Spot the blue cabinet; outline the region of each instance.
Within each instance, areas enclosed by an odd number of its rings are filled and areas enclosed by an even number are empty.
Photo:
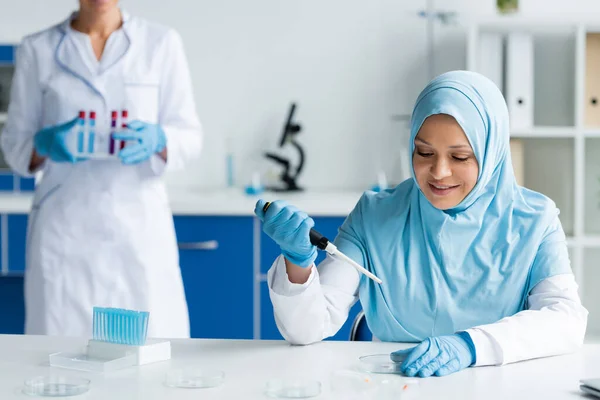
[[[272,304],[269,295],[268,287],[266,282],[261,282],[260,309],[261,307],[261,339],[273,340],[282,338],[277,328],[274,318]],[[280,253],[280,249],[268,236],[261,231],[261,272],[265,275],[275,259]],[[315,217],[315,229],[331,240],[333,241],[337,235],[339,227],[343,224],[345,218],[341,217]],[[343,326],[330,340],[348,340],[350,335],[350,330],[355,317],[361,309],[360,304],[357,302],[350,311],[349,316],[346,322]],[[317,264],[325,258],[325,253],[319,250],[319,255],[317,259]]]
[[[6,191],[11,192],[15,190],[15,176],[12,172],[8,171],[0,171],[0,191]]]
[[[24,301],[24,282],[22,274],[24,270],[26,232],[27,222],[27,215],[0,215],[1,225],[7,227],[0,229],[0,250],[3,273],[9,274],[0,276],[0,334],[20,334],[24,333],[25,310]]]
[[[30,192],[34,191],[35,187],[35,179],[33,178],[28,178],[20,177],[19,182],[19,190],[23,192]]]
[[[25,314],[23,276],[0,276],[0,334],[20,334],[24,333]]]
[[[25,253],[27,230],[28,218],[28,214],[11,214],[7,216],[8,220],[8,237],[7,239],[8,247],[6,251],[9,255],[4,259],[8,259],[8,267],[9,273],[14,274],[14,273],[21,274],[25,271]]]
[[[180,263],[189,311],[192,337],[198,338],[252,339],[253,335],[253,228],[253,219],[249,217],[212,217],[176,216],[174,219],[179,246]]]
[[[15,56],[16,46],[10,45],[0,45],[0,65],[13,65],[15,60]]]

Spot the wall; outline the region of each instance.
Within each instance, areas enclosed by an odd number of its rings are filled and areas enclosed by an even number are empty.
[[[406,124],[392,121],[391,115],[409,113],[418,92],[427,83],[425,22],[415,15],[427,5],[425,0],[406,2],[394,0],[306,0],[293,2],[278,0],[165,1],[151,0],[122,0],[122,6],[133,13],[176,27],[183,36],[193,76],[198,109],[206,133],[205,150],[200,160],[185,174],[170,175],[169,182],[175,186],[221,187],[225,184],[225,144],[228,137],[234,142],[237,184],[246,184],[252,171],[262,169],[269,164],[260,156],[265,149],[274,151],[290,100],[298,102],[297,116],[304,128],[300,140],[305,145],[308,157],[303,183],[310,188],[365,188],[374,183],[376,170],[383,167],[395,182],[401,179],[399,156],[403,150]],[[465,67],[464,23],[485,16],[493,16],[495,0],[437,0],[439,9],[456,11],[460,13],[459,25],[446,27],[436,24],[435,73]],[[0,14],[0,42],[18,42],[23,35],[62,20],[78,3],[74,0],[4,0],[5,6]],[[542,7],[548,13],[562,16],[565,11],[576,13],[600,12],[600,3],[593,0],[570,2],[555,0],[521,0],[523,15],[537,15]]]

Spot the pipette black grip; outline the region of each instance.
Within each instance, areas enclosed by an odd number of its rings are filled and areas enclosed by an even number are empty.
[[[309,235],[310,238],[310,242],[318,248],[322,250],[325,250],[329,242],[328,238],[327,238],[320,233],[313,229],[311,229]]]
[[[324,251],[329,243],[329,239],[324,236],[320,233],[314,229],[311,229],[309,233],[309,237],[311,244]],[[263,207],[263,213],[266,212],[269,207],[271,203],[267,201]]]

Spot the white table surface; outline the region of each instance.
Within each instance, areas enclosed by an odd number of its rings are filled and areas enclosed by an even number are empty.
[[[285,200],[313,216],[347,216],[354,207],[362,195],[361,191],[310,191],[295,193],[280,193],[266,192],[256,196],[248,196],[240,189],[224,189],[214,190],[194,188],[170,188],[168,193],[170,206],[174,215],[206,215],[229,216],[253,216],[256,202],[260,198],[270,201],[281,199]],[[5,193],[0,195],[0,213],[30,213],[33,197],[32,193],[23,193],[17,194]]]
[[[329,377],[333,371],[356,368],[359,356],[389,352],[407,346],[391,343],[357,342],[324,342],[308,346],[292,346],[282,341],[176,340],[172,342],[173,356],[172,360],[105,374],[95,374],[48,367],[48,354],[60,351],[75,351],[86,344],[85,340],[31,336],[0,336],[0,400],[32,398],[21,393],[22,383],[27,378],[51,373],[84,377],[91,380],[91,390],[87,394],[70,398],[91,400],[102,399],[118,400],[197,399],[267,399],[263,392],[265,382],[274,377],[294,376],[319,379],[323,385],[322,394],[316,399],[336,399],[335,395],[331,393]],[[419,390],[416,399],[503,399],[582,399],[579,389],[579,379],[600,377],[600,345],[588,344],[578,354],[529,361],[500,367],[471,368],[446,377],[419,379]],[[203,389],[175,389],[164,386],[164,376],[170,369],[185,366],[216,368],[225,371],[225,382],[219,388]],[[391,378],[401,380],[406,378],[393,376]],[[375,379],[390,376],[378,375]]]

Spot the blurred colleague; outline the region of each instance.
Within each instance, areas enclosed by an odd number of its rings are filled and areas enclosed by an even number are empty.
[[[79,9],[62,23],[24,38],[18,51],[7,121],[0,141],[7,163],[18,173],[25,176],[41,171],[41,180],[36,187],[28,231],[26,271],[25,275],[26,333],[77,336],[91,336],[93,306],[101,306],[150,311],[149,337],[189,337],[189,317],[180,271],[172,216],[162,176],[166,169],[181,169],[201,149],[201,126],[196,112],[190,75],[181,38],[175,30],[129,15],[119,8],[118,0],[80,0]],[[78,155],[73,145],[81,119],[79,110],[96,113],[95,136],[107,142],[115,115],[119,120],[114,143],[127,142],[126,147],[114,149],[114,157],[102,160]]]

